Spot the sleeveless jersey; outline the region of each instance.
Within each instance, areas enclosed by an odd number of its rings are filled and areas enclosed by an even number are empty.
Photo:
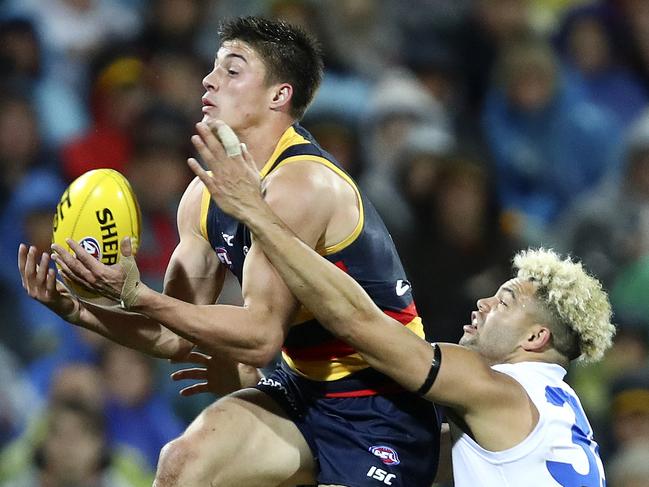
[[[356,280],[383,311],[423,338],[424,332],[414,304],[410,286],[390,235],[370,202],[361,194],[353,180],[342,170],[332,156],[322,149],[307,131],[296,123],[287,129],[280,139],[272,155],[259,173],[262,179],[282,166],[301,161],[323,164],[349,183],[357,194],[360,216],[356,226],[350,235],[337,244],[317,250],[322,256],[333,263]],[[351,346],[336,338],[316,321],[311,313],[301,307],[282,348],[283,367],[310,380],[322,382],[324,394],[331,397],[352,395],[370,395],[377,392],[369,386],[378,375]],[[222,263],[241,281],[244,261],[251,244],[250,232],[243,224],[221,211],[211,199],[208,191],[204,188],[201,216],[201,231],[208,240]]]
[[[485,450],[455,425],[451,423],[451,432],[455,441],[452,448],[452,456],[455,485],[459,487],[518,487],[524,485],[528,487],[605,487],[604,472],[597,443],[593,439],[593,433],[579,400],[572,388],[562,380],[566,372],[560,365],[546,363],[524,362],[524,363],[494,365],[493,369],[509,375],[521,384],[539,411],[539,422],[529,436],[516,446],[504,451],[494,452]]]

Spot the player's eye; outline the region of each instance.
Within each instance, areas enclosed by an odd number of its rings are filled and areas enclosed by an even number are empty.
[[[503,306],[508,307],[507,303],[504,302],[504,300],[499,298],[499,300],[498,298],[499,304],[505,305]]]

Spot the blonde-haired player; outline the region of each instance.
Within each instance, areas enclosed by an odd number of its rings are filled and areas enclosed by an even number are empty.
[[[299,240],[283,223],[263,200],[249,155],[212,158],[204,154],[213,172],[210,176],[196,164],[190,165],[207,186],[218,205],[246,225],[292,292],[332,332],[357,349],[371,366],[390,376],[405,387],[447,407],[453,439],[452,455],[455,485],[488,487],[525,486],[602,487],[605,483],[603,469],[591,428],[575,393],[563,379],[570,361],[577,359],[598,360],[610,345],[614,332],[609,301],[598,280],[587,274],[581,264],[544,249],[522,251],[514,259],[515,277],[503,284],[493,296],[479,299],[459,345],[427,343],[381,312],[358,284]],[[381,477],[381,472],[367,471],[369,476]]]

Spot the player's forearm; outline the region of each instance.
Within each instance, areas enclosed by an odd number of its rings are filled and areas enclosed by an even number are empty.
[[[213,356],[225,357],[254,366],[265,366],[280,349],[283,338],[282,332],[267,322],[270,318],[263,317],[245,307],[224,305],[193,305],[156,292],[141,284],[143,288],[138,297],[137,303],[133,310],[161,323],[166,327],[195,344],[202,350]]]
[[[162,326],[158,323],[144,316],[124,312],[90,304],[85,302],[80,311],[79,319],[75,320],[74,324],[95,332],[115,342],[125,346],[159,358],[178,358],[187,354],[192,349],[193,344]]]

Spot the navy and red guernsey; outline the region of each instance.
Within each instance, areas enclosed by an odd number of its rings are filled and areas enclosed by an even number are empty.
[[[305,129],[295,123],[283,134],[273,154],[260,172],[262,179],[280,167],[299,161],[308,161],[325,165],[349,183],[357,193],[360,210],[360,218],[353,232],[336,245],[316,250],[325,258],[353,277],[363,288],[380,309],[424,339],[424,331],[414,303],[410,286],[391,237],[373,206],[359,191],[356,184],[339,166],[333,157],[321,148]],[[282,348],[282,368],[310,380],[328,397],[354,397],[399,390],[397,386],[386,377],[371,368],[353,348],[327,331],[307,309],[301,308]],[[204,188],[201,216],[201,229],[220,259],[241,282],[244,261],[251,244],[250,232],[243,224],[221,211],[211,199],[208,191]]]

